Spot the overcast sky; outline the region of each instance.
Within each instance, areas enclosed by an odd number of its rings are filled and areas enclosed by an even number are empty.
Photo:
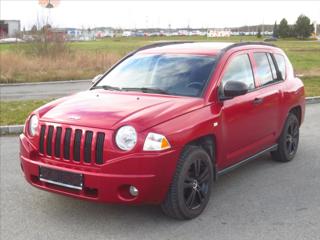
[[[194,28],[201,27],[234,27],[246,25],[267,24],[272,24],[276,21],[280,21],[284,16],[290,24],[295,22],[296,18],[301,14],[305,14],[313,21],[320,23],[320,1],[214,1],[110,1],[91,1],[61,0],[57,8],[51,10],[45,9],[40,6],[37,0],[26,0],[22,1],[10,0],[0,0],[0,19],[14,19],[21,20],[22,27],[31,28],[34,23],[39,19],[43,22],[49,15],[49,20],[56,27],[77,27],[82,28],[106,26],[126,28],[135,28],[160,27],[167,28],[170,24],[171,28],[184,27],[190,26]]]

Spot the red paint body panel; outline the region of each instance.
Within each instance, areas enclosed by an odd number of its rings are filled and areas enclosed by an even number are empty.
[[[214,162],[216,171],[222,170],[275,144],[279,137],[289,111],[295,107],[300,107],[302,123],[305,109],[304,90],[303,83],[294,76],[292,66],[287,58],[286,80],[262,87],[256,73],[256,67],[252,54],[256,52],[265,52],[285,54],[278,48],[256,45],[247,45],[231,48],[220,54],[221,49],[229,44],[213,45],[195,45],[189,44],[182,46],[178,44],[170,46],[144,50],[137,54],[162,53],[221,55],[202,98],[183,97],[133,92],[115,92],[103,90],[86,91],[54,101],[36,110],[31,114],[37,114],[40,120],[40,125],[46,126],[44,142],[47,143],[48,129],[51,125],[53,129],[53,135],[57,134],[57,129],[61,128],[61,135],[63,140],[66,134],[66,129],[71,129],[70,149],[75,145],[75,130],[80,129],[84,132],[91,131],[93,135],[91,150],[91,159],[95,157],[96,138],[99,133],[104,135],[103,152],[103,164],[85,162],[83,156],[85,141],[83,136],[80,143],[80,157],[79,161],[70,160],[39,152],[40,128],[34,137],[29,136],[26,130],[20,137],[20,150],[21,164],[27,181],[34,186],[46,190],[83,199],[105,202],[132,203],[130,204],[147,203],[160,204],[164,199],[174,174],[179,157],[185,145],[204,136],[211,136],[215,143],[215,158]],[[218,92],[225,68],[230,60],[239,53],[247,53],[250,57],[256,84],[255,90],[244,95],[220,102]],[[72,190],[39,181],[39,166],[45,166],[51,168],[84,174],[84,190]],[[122,125],[131,125],[136,128],[138,136],[137,143],[133,150],[126,152],[119,149],[115,143],[115,133]],[[147,152],[143,151],[143,145],[148,132],[163,134],[171,144],[171,149],[163,151]],[[135,197],[129,196],[127,186],[135,185],[139,190],[139,195]],[[262,98],[263,102],[258,105],[252,103],[257,98]],[[52,145],[54,150],[57,139],[53,138]],[[74,152],[70,151],[70,159],[74,158]],[[60,141],[60,149],[63,149],[64,143]],[[29,118],[25,123],[28,130]],[[81,119],[69,118],[74,115]],[[43,149],[47,149],[46,143]]]

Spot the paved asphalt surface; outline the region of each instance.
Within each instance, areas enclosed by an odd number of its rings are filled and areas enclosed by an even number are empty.
[[[19,149],[17,136],[1,137],[1,236],[2,240],[19,239],[27,240],[48,239],[83,239],[87,240],[96,239],[190,239],[210,239],[239,240],[243,239],[298,240],[308,239],[313,240],[320,240],[320,160],[319,149],[320,128],[319,124],[320,116],[320,104],[307,105],[306,120],[301,130],[301,139],[298,153],[295,159],[289,163],[278,163],[271,161],[268,154],[229,174],[222,176],[214,186],[213,195],[204,213],[196,219],[189,221],[178,221],[166,218],[156,206],[140,206],[136,207],[120,205],[106,205],[83,201],[38,190],[27,184],[24,180],[19,166],[18,153]]]
[[[67,95],[84,90],[88,89],[91,85],[91,80],[83,80],[79,81],[70,81],[62,83],[63,82],[45,83],[34,83],[18,85],[0,85],[0,100],[20,100],[39,99],[54,98],[61,97]]]

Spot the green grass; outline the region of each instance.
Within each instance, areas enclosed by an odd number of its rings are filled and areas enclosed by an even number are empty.
[[[28,116],[32,111],[50,101],[51,100],[27,100],[23,101],[1,101],[0,104],[0,125],[24,124],[25,121]]]
[[[305,92],[306,96],[310,96],[308,97],[315,96],[320,96],[320,76],[312,76],[308,77],[302,77],[301,79],[303,80],[305,87]]]

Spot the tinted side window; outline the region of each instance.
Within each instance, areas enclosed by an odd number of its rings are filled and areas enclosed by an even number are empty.
[[[245,83],[248,87],[248,89],[253,89],[255,86],[254,81],[251,64],[249,58],[250,57],[246,54],[242,54],[244,55],[239,55],[233,58],[228,64],[226,68],[226,70],[222,79],[222,80],[223,87],[227,81],[240,81]]]
[[[267,53],[268,60],[271,67],[272,72],[272,76],[274,80],[278,80],[277,73],[275,66],[274,61],[270,53]]]
[[[276,81],[276,75],[274,79],[274,77],[272,72],[270,63],[268,59],[268,57],[266,53],[253,53],[256,64],[257,74],[258,78],[259,77],[261,84],[262,85],[266,85],[272,82],[274,82],[275,79]],[[273,62],[272,63],[273,65]]]
[[[283,81],[286,77],[286,62],[284,56],[280,54],[274,54],[274,57],[277,63],[279,71],[280,71]]]

